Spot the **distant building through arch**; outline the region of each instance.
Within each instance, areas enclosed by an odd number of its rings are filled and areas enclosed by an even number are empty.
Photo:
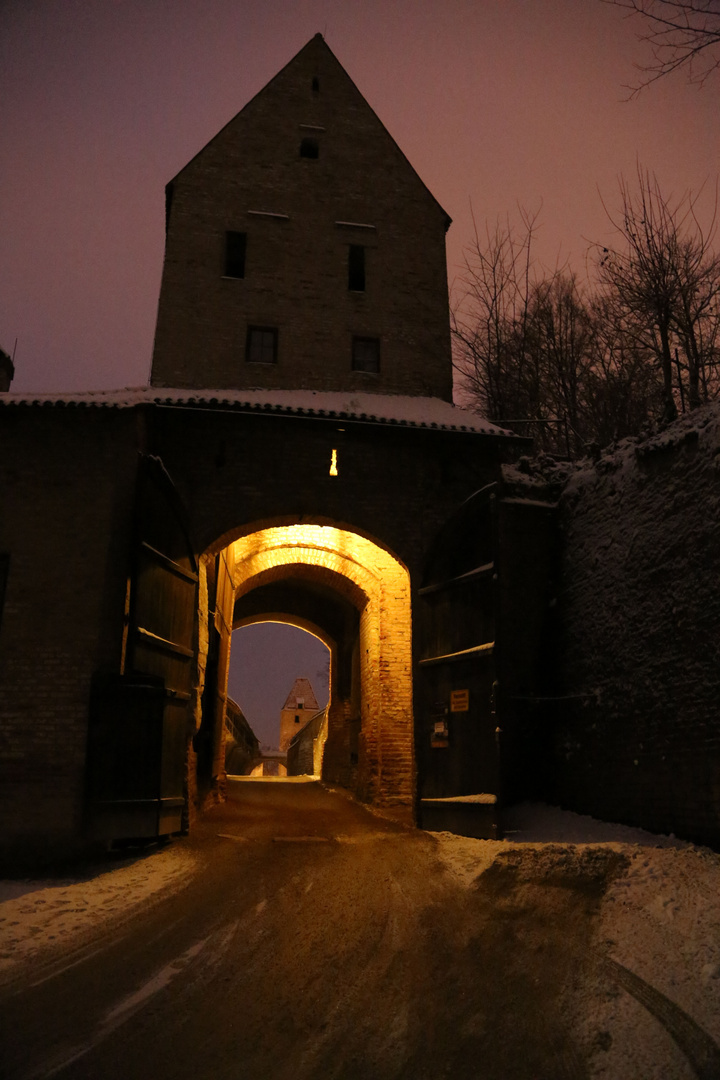
[[[279,746],[281,751],[287,751],[289,745],[292,740],[319,709],[318,703],[311,682],[305,677],[297,677],[283,705],[280,715],[280,727]]]

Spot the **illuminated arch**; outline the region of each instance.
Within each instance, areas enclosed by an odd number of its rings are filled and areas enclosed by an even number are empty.
[[[360,735],[357,774],[357,792],[363,799],[388,805],[413,806],[414,778],[410,581],[407,570],[396,558],[371,540],[345,529],[323,524],[293,524],[266,527],[247,534],[229,544],[226,555],[236,600],[260,586],[302,571],[349,599],[359,614]],[[333,781],[342,773],[340,760],[346,747],[343,732],[347,705],[337,701],[331,704],[326,760],[322,775]],[[302,620],[287,619],[299,626]]]

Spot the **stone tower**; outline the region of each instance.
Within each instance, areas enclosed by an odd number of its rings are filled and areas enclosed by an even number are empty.
[[[319,709],[319,705],[310,682],[307,678],[301,677],[296,679],[281,711],[280,728],[280,750],[285,752],[294,737]]]
[[[450,221],[318,33],[167,185],[166,246],[151,381],[156,387],[335,391],[414,395],[451,400],[452,388],[445,240]]]

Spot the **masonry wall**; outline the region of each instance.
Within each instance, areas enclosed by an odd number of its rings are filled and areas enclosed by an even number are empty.
[[[43,844],[53,854],[81,839],[89,695],[95,671],[119,672],[138,450],[160,456],[187,507],[193,547],[199,553],[224,546],[232,537],[271,524],[317,521],[342,526],[375,539],[396,555],[410,571],[412,588],[418,588],[426,555],[439,528],[458,503],[497,474],[500,448],[495,440],[463,434],[344,422],[340,431],[336,423],[289,417],[235,415],[221,411],[145,407],[124,409],[2,404],[0,411],[0,556],[9,555],[9,570],[0,625],[0,831],[23,850]],[[376,794],[393,799],[399,794],[390,771]],[[331,448],[338,447],[339,477],[328,476]],[[411,757],[398,784],[406,798]]]
[[[218,549],[237,537],[270,526],[298,524],[327,524],[369,537],[389,550],[409,571],[413,612],[428,553],[441,526],[464,499],[498,476],[501,449],[510,454],[511,447],[488,438],[449,432],[402,429],[394,426],[253,415],[234,416],[228,412],[163,408],[155,411],[148,430],[149,448],[161,457],[184,497],[198,550]],[[393,729],[395,712],[391,688],[395,664],[406,662],[395,656],[381,670],[372,668],[374,632],[367,632],[368,644],[360,663],[363,687],[374,688],[364,695],[362,731],[357,749],[358,792],[363,798],[411,806],[414,780],[411,731]],[[351,774],[350,726],[345,716],[332,710],[323,773],[337,783]],[[385,605],[379,596],[375,611],[364,612],[365,623],[374,618],[382,629]],[[381,736],[384,765],[381,776],[373,771]],[[328,475],[332,449],[337,448],[338,477]],[[387,716],[388,725],[379,732],[374,717]],[[419,630],[412,622],[413,642]],[[340,765],[339,752],[347,764]]]
[[[0,618],[0,831],[4,848],[12,838],[24,852],[51,855],[78,836],[81,824],[90,683],[95,670],[119,671],[125,582],[136,464],[136,415],[112,410],[5,408],[0,413],[0,552],[9,556],[5,601]]]
[[[169,187],[169,216],[152,376],[154,386],[346,390],[427,395],[452,400],[452,387],[445,240],[449,220],[319,35],[310,42],[180,173]],[[247,328],[252,325],[278,329],[277,363],[250,363],[245,359]],[[350,370],[352,335],[380,340],[380,373]],[[225,234],[229,229],[247,236],[244,278],[224,277]],[[365,251],[365,288],[349,290],[348,261],[350,244]],[[300,156],[301,141],[310,136],[318,143],[317,159]]]
[[[629,442],[577,473],[566,486],[561,502],[563,544],[558,613],[564,693],[580,696],[557,706],[552,724],[555,775],[554,798],[573,809],[718,846],[720,838],[720,409],[707,407],[647,442]]]

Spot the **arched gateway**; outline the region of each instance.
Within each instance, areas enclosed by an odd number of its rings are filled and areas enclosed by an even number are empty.
[[[303,523],[268,527],[245,534],[224,548],[218,561],[230,584],[226,588],[220,666],[224,678],[230,644],[229,629],[261,617],[271,617],[307,628],[318,634],[331,650],[331,673],[328,729],[322,772],[325,779],[351,787],[365,799],[410,809],[414,792],[411,597],[408,570],[388,552],[369,539],[337,526]]]

